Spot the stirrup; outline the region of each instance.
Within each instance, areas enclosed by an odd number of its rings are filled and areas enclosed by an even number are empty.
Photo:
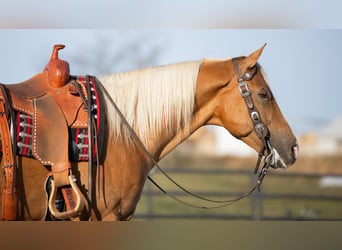
[[[53,216],[58,219],[63,219],[78,215],[83,210],[84,206],[84,202],[80,191],[76,183],[74,175],[69,175],[69,182],[72,188],[76,195],[77,200],[76,205],[75,207],[71,209],[64,212],[59,212],[59,211],[56,207],[55,201],[57,193],[57,188],[53,179],[51,179],[51,193],[48,204],[49,208],[50,211]]]

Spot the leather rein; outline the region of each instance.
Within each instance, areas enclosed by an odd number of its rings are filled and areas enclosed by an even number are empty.
[[[260,187],[264,178],[267,174],[269,166],[274,167],[275,165],[275,155],[269,139],[269,131],[266,125],[262,121],[259,113],[253,102],[251,93],[246,82],[253,78],[254,74],[248,71],[242,76],[238,63],[239,58],[233,58],[232,61],[235,73],[236,73],[238,81],[238,88],[242,97],[246,104],[249,114],[254,126],[254,130],[263,144],[258,154],[258,158],[254,172],[254,174],[257,174],[261,161],[264,155],[265,150],[267,151],[267,155],[265,156],[263,166],[258,175],[258,178],[254,186],[253,186],[245,193],[237,198],[226,200],[215,200],[200,196],[184,188],[173,179],[160,167],[158,163],[147,149],[136,133],[130,125],[106,89],[105,89],[101,83],[100,86],[103,92],[107,97],[109,101],[116,111],[125,126],[131,134],[134,140],[159,171],[171,182],[187,194],[203,201],[219,204],[220,205],[205,206],[195,205],[182,200],[175,196],[169,193],[154,181],[152,177],[148,175],[148,178],[158,189],[171,198],[182,204],[195,208],[206,209],[214,209],[228,206],[248,196],[257,189],[260,191]]]

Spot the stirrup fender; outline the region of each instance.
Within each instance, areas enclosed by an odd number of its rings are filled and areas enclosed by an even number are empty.
[[[76,195],[77,200],[75,208],[68,210],[64,212],[59,212],[57,208],[56,207],[55,201],[57,193],[57,188],[53,179],[51,181],[51,193],[48,204],[50,212],[55,218],[60,219],[70,218],[71,217],[77,215],[83,210],[84,206],[84,201],[82,197],[81,193],[75,181],[75,176],[73,175],[69,175],[69,182],[72,188]]]

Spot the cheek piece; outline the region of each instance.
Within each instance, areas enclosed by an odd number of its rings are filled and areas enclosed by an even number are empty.
[[[238,81],[238,88],[241,95],[245,102],[249,116],[253,124],[255,133],[261,141],[262,145],[258,154],[258,158],[254,172],[256,174],[260,166],[261,161],[264,155],[265,149],[267,153],[264,159],[264,164],[259,174],[258,179],[258,185],[259,192],[262,181],[266,175],[269,167],[275,168],[279,167],[277,163],[279,161],[281,167],[286,168],[286,164],[282,162],[278,153],[272,146],[270,142],[270,135],[269,130],[265,124],[262,120],[259,112],[255,106],[252,98],[251,93],[248,87],[247,81],[250,81],[254,76],[256,71],[252,72],[247,71],[244,75],[242,75],[239,66],[237,57],[232,59],[235,74],[236,73]]]

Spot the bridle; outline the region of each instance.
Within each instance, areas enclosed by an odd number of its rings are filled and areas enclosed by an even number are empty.
[[[246,82],[251,80],[254,76],[255,72],[251,72],[247,70],[243,76],[241,73],[238,63],[238,58],[233,58],[232,61],[235,73],[236,73],[238,82],[238,88],[240,92],[241,96],[244,100],[246,105],[249,116],[253,124],[255,133],[262,142],[263,145],[260,150],[258,154],[263,154],[266,149],[268,155],[273,153],[273,149],[270,143],[270,134],[269,130],[265,124],[262,120],[259,112],[254,104],[249,88]]]
[[[262,120],[259,112],[255,106],[252,98],[251,93],[246,82],[251,80],[254,76],[255,72],[251,72],[247,70],[243,76],[241,73],[238,62],[239,58],[233,58],[232,61],[234,70],[237,76],[238,84],[238,88],[242,98],[244,99],[251,120],[253,124],[255,133],[262,142],[263,145],[260,150],[258,154],[258,158],[254,172],[255,175],[258,170],[263,156],[266,149],[267,154],[265,157],[265,162],[263,168],[259,174],[258,183],[259,183],[258,188],[259,188],[263,179],[267,173],[269,166],[275,168],[275,152],[270,142],[270,134],[269,130],[265,124]]]
[[[201,206],[188,203],[169,193],[156,183],[150,175],[148,179],[161,191],[173,199],[185,205],[196,208],[207,209],[212,209],[224,207],[231,205],[236,202],[249,195],[257,189],[260,191],[260,187],[264,178],[267,174],[269,166],[275,167],[275,152],[271,145],[269,138],[270,138],[270,134],[268,128],[263,122],[257,109],[254,104],[250,91],[246,82],[251,80],[254,76],[256,74],[248,71],[242,76],[238,63],[239,58],[233,58],[232,61],[235,73],[236,73],[238,81],[238,86],[240,93],[246,104],[249,115],[253,123],[255,132],[260,140],[261,140],[263,145],[258,154],[258,158],[254,172],[255,175],[257,173],[266,149],[267,154],[264,159],[264,163],[262,168],[259,173],[258,178],[254,186],[241,196],[230,200],[215,200],[203,197],[192,192],[184,188],[169,176],[159,165],[152,155],[147,149],[133,129],[129,124],[124,116],[106,89],[105,89],[101,83],[100,86],[103,92],[107,97],[109,101],[118,114],[123,123],[131,134],[136,143],[151,161],[166,178],[183,191],[191,196],[204,201],[214,203],[219,203],[219,205],[207,206]]]

